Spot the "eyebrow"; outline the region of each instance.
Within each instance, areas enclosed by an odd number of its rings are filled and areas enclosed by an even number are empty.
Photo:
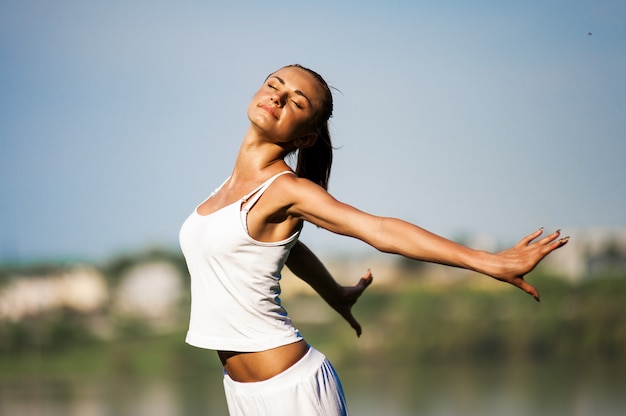
[[[294,89],[294,93],[305,98],[308,102],[311,107],[313,107],[313,106],[310,100],[307,96],[308,95],[304,94],[301,90],[296,89],[295,91]],[[281,78],[275,75],[273,75],[272,78],[274,78],[278,80],[282,85],[285,85],[285,81]]]

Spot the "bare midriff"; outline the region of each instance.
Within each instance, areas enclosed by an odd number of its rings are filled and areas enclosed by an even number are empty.
[[[308,350],[308,345],[303,339],[294,343],[263,351],[253,352],[217,351],[226,372],[234,381],[241,382],[257,382],[266,380],[275,376],[281,373],[289,368],[299,361],[305,355]]]

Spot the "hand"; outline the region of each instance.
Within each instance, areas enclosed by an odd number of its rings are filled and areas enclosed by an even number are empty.
[[[565,245],[569,241],[569,237],[559,238],[560,234],[560,229],[538,241],[532,242],[544,232],[542,228],[525,237],[518,243],[514,246],[506,250],[494,254],[496,259],[495,267],[496,271],[488,274],[496,279],[513,285],[521,289],[532,296],[538,301],[541,300],[538,291],[531,285],[524,280],[524,276],[533,270],[542,259],[555,250]]]
[[[357,336],[360,336],[362,332],[361,326],[354,317],[351,310],[352,306],[354,305],[365,290],[373,281],[373,276],[370,270],[368,270],[365,275],[362,276],[357,284],[353,286],[341,286],[339,298],[334,302],[331,305],[351,326],[356,332]]]

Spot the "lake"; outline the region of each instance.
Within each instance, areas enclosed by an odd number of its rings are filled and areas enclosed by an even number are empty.
[[[434,416],[454,415],[561,416],[621,416],[626,414],[626,379],[624,366],[605,362],[595,363],[532,363],[498,362],[486,364],[474,363],[405,365],[401,368],[386,368],[378,363],[364,363],[358,368],[338,368],[346,393],[351,415],[364,416],[376,415],[393,416],[423,415]],[[119,377],[66,377],[62,378],[28,377],[0,378],[0,416],[176,416],[227,415],[219,371],[200,376],[163,378]]]

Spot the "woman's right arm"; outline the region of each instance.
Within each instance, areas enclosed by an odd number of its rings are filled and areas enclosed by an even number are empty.
[[[360,337],[362,331],[359,323],[353,316],[351,309],[367,287],[372,283],[373,277],[369,270],[359,281],[355,286],[342,286],[338,284],[330,273],[316,255],[306,246],[302,242],[298,241],[291,250],[286,263],[287,267],[298,277],[307,283],[336,311],[347,321]]]

